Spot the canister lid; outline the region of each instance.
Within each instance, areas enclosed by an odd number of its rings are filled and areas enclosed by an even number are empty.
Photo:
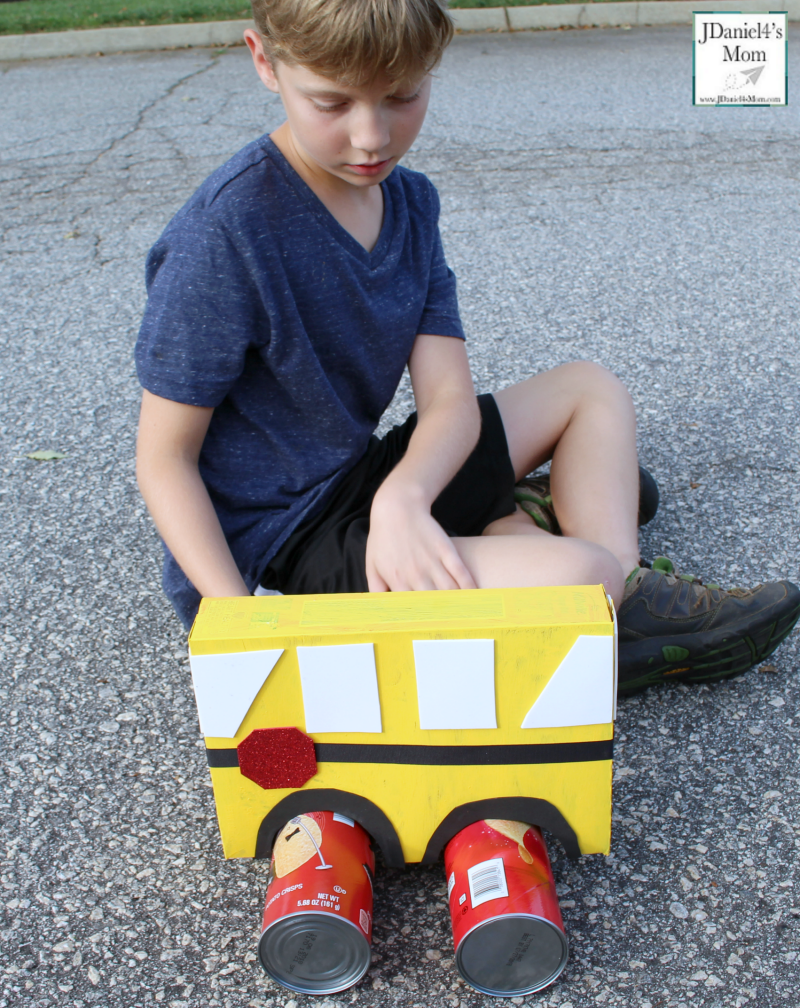
[[[477,924],[461,941],[456,956],[456,964],[463,978],[478,991],[495,996],[523,996],[540,990],[554,982],[566,964],[568,956],[568,943],[565,935],[556,925],[544,918],[522,914],[505,914]]]
[[[347,919],[320,912],[310,913],[306,912],[282,917],[275,921],[263,932],[259,945],[259,956],[265,972],[283,986],[296,992],[312,994],[331,994],[347,989],[363,977],[370,965],[371,951],[366,937]]]

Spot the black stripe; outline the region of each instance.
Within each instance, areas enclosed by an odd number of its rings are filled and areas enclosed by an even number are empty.
[[[507,745],[468,746],[337,744],[316,743],[317,760],[322,763],[384,763],[418,765],[516,765],[585,762],[612,759],[613,740],[589,742]]]
[[[610,760],[613,754],[613,741],[609,739],[589,742],[481,746],[390,745],[322,743],[314,744],[318,763],[380,763],[414,765],[521,765],[588,762]],[[206,749],[209,767],[237,767],[239,763],[237,749]]]
[[[216,768],[223,768],[238,767],[239,763],[238,752],[236,748],[222,749],[213,749],[207,748],[206,752],[209,767]]]

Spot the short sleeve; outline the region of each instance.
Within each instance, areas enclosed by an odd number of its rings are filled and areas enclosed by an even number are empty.
[[[267,341],[269,330],[267,313],[247,269],[247,264],[223,226],[205,209],[175,219],[148,255],[146,270],[148,299],[135,351],[137,374],[143,387],[158,396],[190,405],[218,407],[244,369],[246,354],[253,344]]]
[[[440,204],[435,188],[429,183],[432,202],[433,245],[427,298],[418,329],[418,333],[424,334],[450,336],[465,339],[458,306],[455,273],[447,266],[438,225]]]

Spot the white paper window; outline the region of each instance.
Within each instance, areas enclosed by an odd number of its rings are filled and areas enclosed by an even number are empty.
[[[497,727],[495,703],[494,662],[494,639],[464,639],[456,640],[413,641],[417,687],[420,729],[477,729]]]
[[[616,642],[613,636],[579,635],[522,722],[522,728],[567,727],[610,723],[615,713],[615,662]]]
[[[381,715],[373,644],[356,644],[313,646],[298,646],[297,650],[305,713],[305,730],[310,733],[332,733],[351,732],[381,733],[382,729]]]
[[[235,736],[251,705],[283,652],[283,649],[266,650],[198,656],[190,655],[190,664],[201,729],[204,736],[231,738]]]

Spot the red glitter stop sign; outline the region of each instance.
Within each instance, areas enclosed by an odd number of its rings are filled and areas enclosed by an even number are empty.
[[[295,727],[255,729],[237,747],[240,770],[243,775],[265,789],[300,788],[318,772],[313,740]]]

